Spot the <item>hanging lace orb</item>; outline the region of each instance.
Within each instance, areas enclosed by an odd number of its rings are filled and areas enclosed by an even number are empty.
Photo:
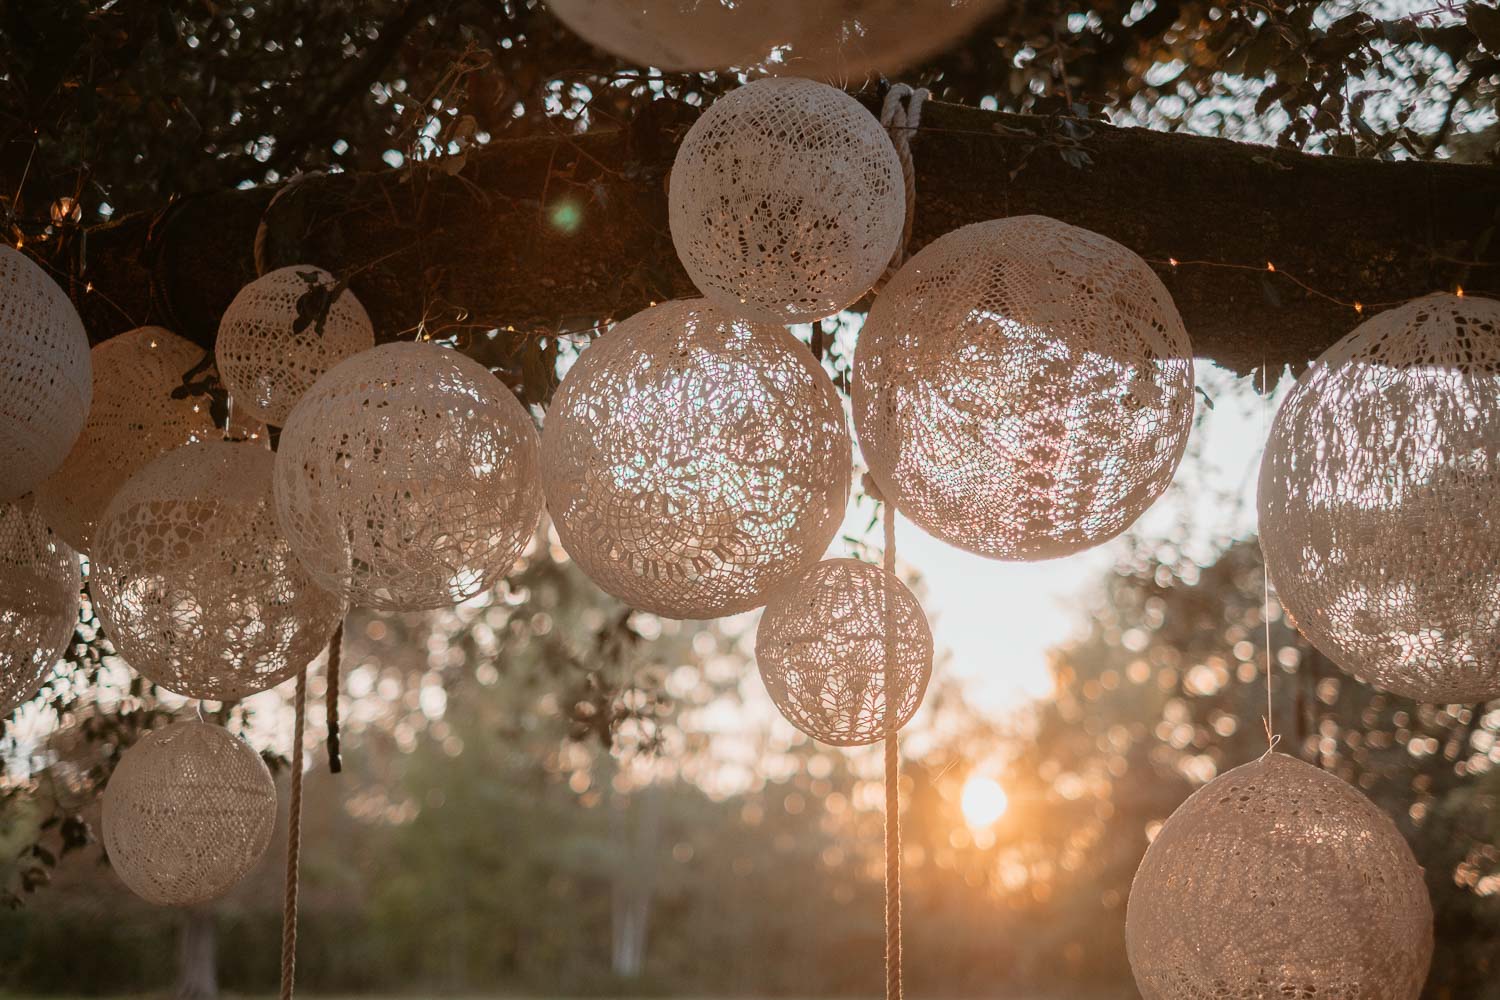
[[[16,499],[32,490],[62,464],[85,423],[91,400],[90,356],[88,339],[79,315],[64,290],[35,263],[19,251],[0,244],[0,502]]]
[[[1422,990],[1433,951],[1433,917],[1422,870],[1393,822],[1361,793],[1338,778],[1286,755],[1275,754],[1228,772],[1196,792],[1164,824],[1146,852],[1130,892],[1126,925],[1127,950],[1136,983],[1145,1000],[1316,998],[1320,1000],[1416,1000]]]
[[[854,419],[863,455],[880,490],[907,517],[941,540],[987,557],[1029,560],[1060,557],[1118,536],[1166,490],[1185,448],[1195,409],[1190,341],[1167,291],[1143,259],[1106,237],[1048,218],[1028,215],[970,225],[938,238],[906,263],[878,297],[857,343],[852,394]]]
[[[50,530],[28,502],[0,504],[0,720],[8,716],[18,706],[32,698],[66,648],[77,626],[81,583],[79,557]]]
[[[698,289],[716,304],[759,320],[784,324],[814,321],[838,312],[864,295],[888,266],[900,239],[905,217],[904,185],[899,157],[878,120],[849,95],[832,87],[802,79],[762,79],[718,99],[692,126],[677,152],[670,180],[669,217],[674,247]]]
[[[216,899],[229,891],[249,873],[268,847],[277,816],[277,794],[271,774],[258,753],[221,727],[197,721],[181,721],[147,734],[123,754],[104,792],[101,817],[104,844],[113,870],[135,894],[156,905],[188,906]]]
[[[241,289],[222,316],[215,344],[215,358],[222,381],[238,408],[266,424],[281,427],[298,399],[321,375],[342,360],[374,346],[374,327],[360,302],[345,288],[333,299],[337,281],[329,272],[312,266],[288,266],[266,273]]]
[[[1418,299],[1367,320],[1322,355],[1299,379],[1275,418],[1262,462],[1259,489],[1260,537],[1269,575],[1290,618],[1316,648],[1353,676],[1411,698],[1433,703],[1480,702],[1500,697],[1500,314],[1500,302],[1443,294]]]
[[[632,606],[670,618],[705,620],[762,606],[771,589],[821,557],[842,521],[850,486],[851,446],[835,387],[807,349],[782,328],[732,315],[702,300],[666,302],[624,320],[585,350],[567,375],[549,407],[543,435],[543,478],[550,512],[566,551],[599,586]]]
[[[202,349],[160,327],[141,327],[106,340],[92,349],[93,397],[87,421],[62,466],[37,488],[37,503],[52,528],[77,551],[89,552],[94,526],[112,496],[133,473],[163,453],[191,441],[217,437],[206,395],[172,399],[172,392],[183,384],[183,376],[203,359]]]
[[[933,640],[924,612],[908,587],[881,567],[850,558],[822,561],[774,591],[759,624],[754,651],[762,678],[778,710],[799,730],[821,742],[838,746],[864,746],[886,738],[888,712],[894,713],[894,729],[904,727],[920,705],[932,672]]]
[[[92,590],[100,620],[120,656],[152,682],[183,696],[221,701],[235,700],[276,685],[304,667],[323,649],[344,611],[340,599],[317,586],[299,566],[277,524],[272,503],[272,472],[275,456],[255,442],[218,442],[190,444],[159,457],[129,479],[108,505],[96,531],[91,572]]]
[[[480,363],[452,350],[428,343],[394,343],[373,348],[341,363],[316,383],[292,411],[281,437],[276,470],[277,517],[300,560],[316,580],[354,603],[383,610],[418,610],[452,606],[492,587],[509,573],[537,527],[542,501],[538,470],[538,439],[532,418],[515,396]]]

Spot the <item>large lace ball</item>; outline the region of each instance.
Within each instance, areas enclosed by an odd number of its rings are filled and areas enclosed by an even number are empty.
[[[872,744],[905,725],[920,705],[933,669],[933,642],[928,622],[917,600],[898,578],[876,565],[852,559],[825,560],[776,590],[763,612],[756,637],[755,654],[762,679],[777,708],[796,728],[825,744],[855,746]]]
[[[1127,950],[1136,982],[1145,1000],[1279,1000],[1296,997],[1323,1000],[1415,1000],[1422,990],[1433,951],[1433,917],[1422,870],[1392,820],[1348,783],[1289,756],[1275,754],[1228,772],[1193,794],[1164,824],[1146,852],[1130,892],[1126,928]]]
[[[103,794],[101,831],[112,869],[134,893],[153,904],[187,906],[219,898],[241,881],[265,852],[275,826],[278,805],[275,785],[266,764],[251,747],[219,726],[197,721],[181,721],[145,735],[122,756]]]
[[[95,526],[106,505],[130,475],[161,454],[194,440],[208,440],[217,436],[206,397],[173,398],[172,392],[183,384],[183,378],[203,357],[202,349],[160,327],[141,327],[106,340],[92,349],[93,399],[86,424],[61,467],[37,488],[37,502],[48,522],[72,547],[87,553]]]
[[[821,557],[843,518],[850,485],[851,447],[842,409],[831,381],[806,348],[781,327],[753,322],[698,299],[659,304],[618,324],[584,351],[565,379],[549,408],[543,438],[543,474],[549,510],[566,551],[599,586],[632,606],[672,618],[705,620],[762,606],[771,590]]]
[[[257,420],[278,427],[284,424],[295,403],[322,374],[344,359],[374,346],[374,329],[366,312],[350,290],[338,288],[333,274],[311,266],[288,266],[267,273],[242,288],[223,314],[215,343],[215,356],[219,374],[236,405]]]
[[[1500,302],[1443,294],[1419,299],[1369,319],[1323,354],[1300,378],[1275,418],[1262,462],[1259,495],[1260,536],[1268,572],[1289,615],[1316,648],[1353,676],[1420,701],[1473,703],[1500,697]]]
[[[81,580],[78,556],[48,528],[29,503],[0,503],[0,719],[9,715],[17,706],[33,697],[71,640],[78,621]]]
[[[294,409],[281,436],[276,473],[276,501],[279,520],[303,565],[325,586],[342,594],[352,603],[387,610],[416,610],[452,606],[489,588],[509,573],[537,527],[542,503],[536,428],[526,408],[483,365],[450,349],[431,344],[397,343],[377,347],[344,361],[319,380]]]
[[[863,454],[880,490],[910,519],[941,540],[990,558],[1030,560],[1062,556],[1093,546],[1122,532],[1166,490],[1184,452],[1195,408],[1190,342],[1168,292],[1143,259],[1108,238],[1049,218],[1025,216],[974,224],[942,236],[908,261],[879,295],[857,343],[852,391],[854,421]]]
[[[223,701],[238,699],[270,687],[297,673],[323,649],[344,611],[340,599],[315,584],[293,558],[291,548],[277,525],[272,498],[273,454],[255,442],[216,442],[191,444],[162,455],[129,479],[108,505],[94,537],[92,584],[99,617],[120,656],[149,680],[182,696]]]
[[[867,292],[889,264],[901,238],[905,209],[902,169],[894,147],[877,119],[849,95],[832,87],[802,79],[763,79],[742,87],[719,99],[695,122],[678,149],[670,180],[669,219],[675,250],[699,291],[717,304],[759,320],[784,324],[814,321],[840,311]]]
[[[65,292],[37,264],[15,249],[0,244],[0,502],[16,499],[33,489],[62,464],[87,420],[91,397],[90,347],[81,319]]]

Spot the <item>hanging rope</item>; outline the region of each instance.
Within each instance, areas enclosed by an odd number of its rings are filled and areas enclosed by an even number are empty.
[[[292,1000],[295,971],[295,957],[297,928],[302,796],[302,751],[305,728],[305,719],[307,671],[305,667],[298,675],[295,697],[294,735],[290,757],[291,775],[285,886],[284,890],[281,965],[280,1000]]]
[[[886,96],[882,107],[881,124],[888,132],[901,164],[905,189],[905,218],[900,242],[885,272],[877,284],[877,289],[883,286],[904,263],[913,228],[915,204],[915,170],[910,147],[920,125],[922,107],[930,93],[926,88],[915,88],[899,83],[892,86]]]
[[[893,596],[887,591],[884,599],[886,616],[884,689],[886,693],[886,731],[884,743],[885,830],[886,1000],[902,1000],[901,883],[898,717],[895,700],[891,695],[895,682],[895,617]],[[886,500],[883,504],[884,534],[884,569],[894,576],[896,567],[895,514],[893,504]]]
[[[325,706],[327,729],[327,738],[326,742],[330,772],[336,774],[341,772],[339,701],[340,679],[344,624],[341,619],[330,640],[327,665]]]

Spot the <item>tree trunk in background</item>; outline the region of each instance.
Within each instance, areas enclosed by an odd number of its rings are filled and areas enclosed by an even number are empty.
[[[216,958],[216,928],[211,910],[192,908],[183,911],[179,939],[178,977],[174,993],[177,1000],[215,1000],[219,995]]]
[[[661,797],[655,785],[645,787],[634,798],[617,793],[612,816],[612,827],[616,841],[622,848],[620,867],[615,872],[612,887],[612,947],[611,966],[614,974],[623,979],[638,979],[644,970],[651,907],[657,878],[660,833]]]

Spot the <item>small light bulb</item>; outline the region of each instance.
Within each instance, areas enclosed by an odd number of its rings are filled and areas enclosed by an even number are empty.
[[[1276,270],[1275,265],[1271,262],[1268,261],[1266,265],[1268,271],[1274,273]]]
[[[1356,301],[1353,306],[1356,313],[1362,315],[1363,309],[1362,303]]]
[[[1178,266],[1179,262],[1176,258],[1169,258],[1170,265],[1174,268]]]

